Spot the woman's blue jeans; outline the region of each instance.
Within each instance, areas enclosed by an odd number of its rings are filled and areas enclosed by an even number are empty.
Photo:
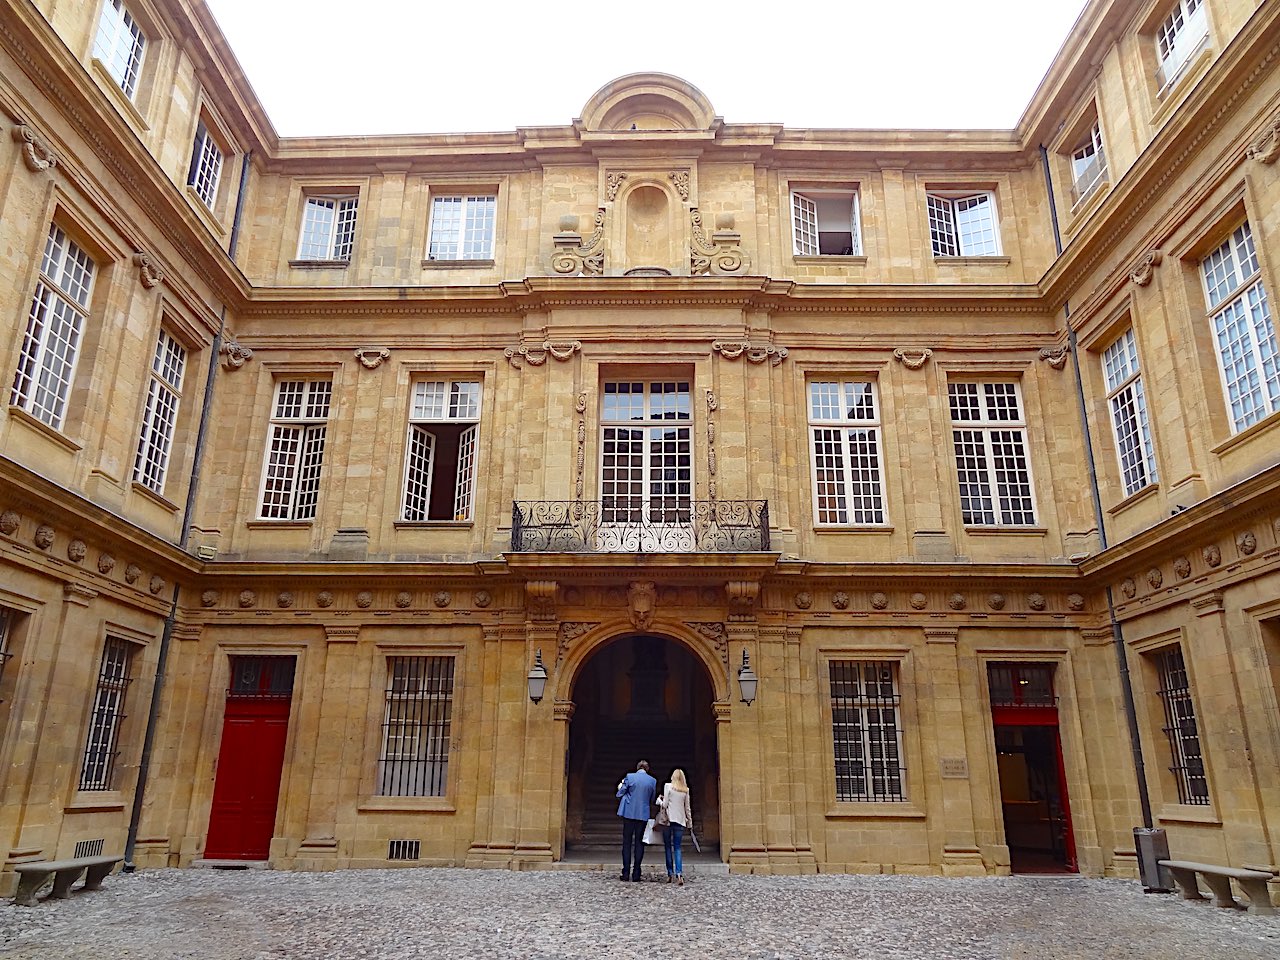
[[[666,827],[663,833],[663,838],[666,867],[668,875],[682,875],[682,854],[681,845],[685,827],[680,824],[672,823]]]

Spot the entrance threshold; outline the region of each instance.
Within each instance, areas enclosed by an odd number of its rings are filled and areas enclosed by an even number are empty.
[[[621,837],[618,844],[613,850],[596,847],[584,849],[572,848],[566,850],[563,860],[553,865],[551,869],[613,871],[621,873]],[[699,851],[685,850],[682,857],[684,874],[688,876],[729,876],[729,864],[721,862],[718,848]],[[653,845],[647,849],[642,867],[642,875],[662,878],[667,874],[663,849],[660,845]]]
[[[193,869],[234,870],[267,870],[270,866],[269,861],[263,860],[217,859],[196,859],[191,861],[190,866]]]

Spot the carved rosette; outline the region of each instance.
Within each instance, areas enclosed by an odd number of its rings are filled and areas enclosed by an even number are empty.
[[[883,610],[887,609],[889,602],[888,596],[882,592],[876,592],[871,595],[870,601],[872,608],[876,610]]]
[[[710,275],[740,275],[746,272],[748,263],[740,248],[741,233],[730,229],[718,230],[708,239],[699,209],[693,206],[690,210],[691,226],[690,253],[690,272],[692,276]]]
[[[364,347],[354,351],[354,356],[366,370],[374,370],[390,357],[390,350],[385,347]]]
[[[1028,595],[1027,600],[1028,607],[1037,612],[1046,610],[1047,605],[1047,601],[1044,595],[1038,592],[1033,592]]]
[[[20,525],[21,521],[21,515],[17,512],[13,510],[5,510],[0,515],[0,532],[7,536],[11,536],[16,532]]]
[[[1273,164],[1280,155],[1280,115],[1272,120],[1270,124],[1247,148],[1246,156],[1250,159],[1265,165]]]
[[[779,365],[790,355],[786,347],[779,347],[772,344],[760,345],[754,345],[746,341],[722,341],[718,340],[713,342],[712,347],[713,352],[728,360],[735,360],[745,357],[750,363],[761,364],[768,360],[773,367]]]
[[[288,591],[281,591],[276,598],[277,606],[282,609],[287,609],[293,607],[295,600],[294,595]]]
[[[894,358],[909,369],[914,370],[921,369],[926,362],[932,357],[933,351],[928,348],[911,349],[903,348],[896,348],[893,354]]]
[[[1153,278],[1154,271],[1162,262],[1162,252],[1158,250],[1152,250],[1143,256],[1133,268],[1130,273],[1130,279],[1136,285],[1142,287],[1148,286]]]
[[[450,591],[444,590],[439,590],[434,593],[432,597],[433,604],[438,608],[443,609],[448,607],[452,601],[452,595]]]
[[[1214,568],[1218,567],[1221,563],[1221,552],[1219,547],[1215,543],[1202,548],[1202,557],[1207,566]]]
[[[1173,567],[1175,574],[1180,579],[1185,579],[1191,574],[1191,564],[1189,560],[1186,556],[1179,556],[1174,562]]]
[[[1237,536],[1236,541],[1237,548],[1242,555],[1251,555],[1257,550],[1257,539],[1255,534],[1251,531],[1244,531]]]
[[[849,593],[842,591],[838,591],[832,594],[831,601],[833,608],[840,610],[846,610],[850,605],[851,599]]]
[[[1044,348],[1040,350],[1039,355],[1040,359],[1045,362],[1054,370],[1062,370],[1065,366],[1067,358],[1069,355],[1069,349],[1067,345],[1063,344],[1052,348]]]
[[[548,341],[536,346],[520,345],[506,348],[503,353],[513,367],[520,368],[525,361],[532,366],[543,366],[549,356],[561,362],[568,361],[575,354],[581,350],[581,342],[576,340],[572,341]]]
[[[70,541],[67,546],[67,557],[74,562],[79,563],[83,561],[87,554],[87,544],[81,539],[77,538]]]
[[[207,589],[201,595],[201,603],[203,607],[210,608],[216,606],[219,601],[219,593],[211,589]]]
[[[917,611],[925,609],[928,602],[926,595],[920,591],[912,594],[909,600],[910,606]]]
[[[238,603],[241,608],[251,608],[256,606],[257,600],[256,593],[252,590],[246,589],[241,591],[238,597]]]
[[[1069,609],[1075,612],[1083,611],[1085,606],[1085,601],[1083,596],[1077,593],[1073,593],[1068,596],[1067,600]]]
[[[989,608],[995,611],[1003,610],[1006,605],[1006,597],[1000,593],[991,593],[987,599],[987,604]]]
[[[332,606],[334,602],[334,596],[332,592],[327,590],[323,590],[317,593],[316,600],[316,605],[321,608],[327,608]]]
[[[253,357],[253,350],[243,346],[234,340],[228,339],[221,346],[219,351],[221,364],[224,369],[230,371],[239,369],[244,366],[247,361]]]
[[[48,524],[41,524],[37,529],[33,537],[33,542],[39,549],[46,550],[53,545],[55,537],[55,532],[53,527]]]
[[[1132,577],[1128,577],[1121,583],[1121,589],[1126,598],[1133,599],[1136,595],[1137,587],[1136,582]]]
[[[952,593],[948,599],[948,606],[954,611],[960,611],[965,609],[967,605],[967,599],[962,593]]]
[[[409,591],[399,591],[395,598],[395,606],[399,609],[407,609],[411,606],[413,597]]]
[[[813,602],[813,598],[811,593],[807,591],[800,591],[795,594],[793,599],[796,607],[801,610],[807,610],[811,608]]]
[[[488,590],[476,590],[473,596],[473,602],[476,607],[483,609],[489,607],[492,602],[492,596]]]
[[[600,206],[595,215],[593,232],[585,242],[575,230],[563,230],[553,236],[553,252],[551,266],[555,273],[568,276],[589,275],[602,275],[605,267],[605,248],[604,241],[606,209]]]
[[[132,259],[133,264],[138,267],[140,280],[144,288],[151,289],[158,285],[164,278],[164,270],[154,255],[146,251],[138,251],[133,254]]]
[[[1163,583],[1163,576],[1162,571],[1158,568],[1153,568],[1148,571],[1146,579],[1152,589],[1159,589]]]
[[[57,166],[58,160],[49,144],[30,127],[25,124],[18,124],[11,129],[12,137],[20,146],[24,162],[30,171],[35,172],[51,170]]]
[[[371,607],[373,602],[373,596],[372,592],[367,590],[358,592],[356,599],[356,604],[359,609],[367,609]]]

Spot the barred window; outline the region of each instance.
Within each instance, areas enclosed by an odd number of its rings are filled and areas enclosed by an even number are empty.
[[[822,525],[885,524],[879,415],[875,384],[869,381],[823,381],[809,383],[809,414],[816,522]]]
[[[57,225],[51,225],[41,263],[41,268],[30,310],[10,402],[55,429],[61,429],[74,376],[94,278],[95,264]]]
[[[1029,459],[1026,452],[1026,430],[1018,385],[1013,382],[950,382],[948,388],[963,523],[967,525],[1034,525],[1035,519]]]
[[[480,414],[481,383],[466,381],[419,381],[413,385],[401,519],[407,521],[446,520],[467,521],[473,519],[478,425]]]
[[[690,384],[686,382],[608,382],[603,385],[601,464],[602,522],[606,524],[638,523],[677,524],[690,522],[693,485]]]
[[[988,667],[988,676],[991,705],[995,707],[1040,707],[1051,708],[1057,706],[1053,680],[1056,665],[1049,663],[991,663]]]
[[[298,254],[299,260],[329,260],[348,261],[352,258],[358,202],[358,196],[350,195],[332,196],[310,196],[306,197]]]
[[[88,736],[79,783],[80,791],[104,791],[113,789],[115,768],[121,724],[125,718],[124,709],[126,693],[132,679],[129,674],[135,646],[122,638],[108,637],[104,647],[93,703]]]
[[[104,0],[92,55],[100,61],[128,98],[132,100],[136,93],[146,43],[146,39],[139,25],[121,0]]]
[[[1001,253],[994,194],[988,191],[963,195],[935,193],[927,194],[927,208],[933,257],[976,256],[997,256]]]
[[[261,519],[310,520],[316,516],[320,478],[332,388],[331,381],[281,381],[277,383],[268,449],[264,469],[260,515]]]
[[[475,196],[437,196],[433,198],[429,230],[428,260],[489,260],[493,258],[496,215],[496,195],[479,195]]]
[[[1072,197],[1074,203],[1078,203],[1089,196],[1107,176],[1107,167],[1099,123],[1095,120],[1084,140],[1072,154],[1072,172],[1073,176]]]
[[[1102,359],[1124,492],[1126,497],[1158,481],[1151,433],[1133,329],[1129,328],[1104,351]]]
[[[793,248],[796,256],[835,255],[858,255],[862,253],[859,224],[858,192],[849,190],[835,191],[825,190],[792,193]]]
[[[387,680],[382,743],[378,774],[378,794],[385,796],[445,796],[447,785],[454,676],[454,658],[450,656],[393,656],[387,658]]]
[[[1158,56],[1160,61],[1157,78],[1162,91],[1173,83],[1206,45],[1209,38],[1208,22],[1203,0],[1177,0],[1170,13],[1158,28],[1156,38]]]
[[[161,330],[154,353],[147,399],[135,463],[134,480],[157,493],[163,493],[177,419],[185,368],[186,351],[167,331]]]
[[[1240,431],[1280,409],[1280,351],[1249,223],[1245,222],[1220,246],[1201,262],[1207,304],[1212,316],[1220,370],[1235,431]]]
[[[205,122],[201,120],[198,124],[187,181],[205,205],[212,210],[217,200],[219,183],[225,155],[212,136]]]
[[[829,665],[837,801],[901,801],[905,799],[905,771],[901,734],[898,666],[895,662],[876,661],[832,660]]]
[[[1163,706],[1165,721],[1163,729],[1168,739],[1172,761],[1169,768],[1174,777],[1180,803],[1206,805],[1210,802],[1194,706],[1189,687],[1189,681],[1180,645],[1174,645],[1153,653],[1159,676],[1158,694]]]

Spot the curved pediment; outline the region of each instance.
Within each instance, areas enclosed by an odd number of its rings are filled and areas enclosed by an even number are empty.
[[[583,109],[581,118],[584,129],[588,131],[665,130],[703,131],[711,128],[716,118],[709,100],[697,87],[677,77],[660,73],[637,73],[623,76],[605,85],[590,98]]]

